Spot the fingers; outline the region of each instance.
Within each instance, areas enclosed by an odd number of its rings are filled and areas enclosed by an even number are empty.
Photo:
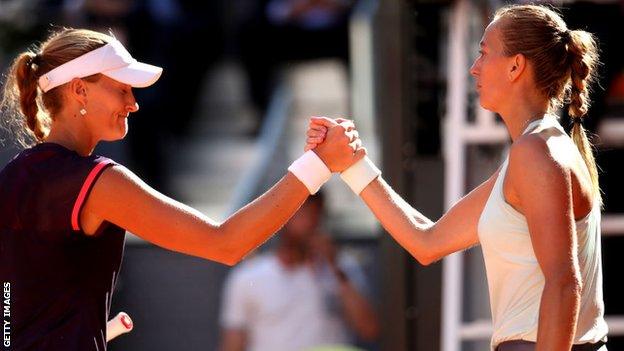
[[[307,151],[315,148],[318,144],[322,143],[325,139],[326,135],[325,127],[323,127],[319,130],[317,130],[309,129],[307,133],[306,146],[304,147],[304,151]]]
[[[356,151],[362,147],[361,139],[360,141],[360,139],[356,139],[356,140],[348,144],[351,149],[353,153],[358,152]]]
[[[330,119],[332,118],[324,117],[313,116],[310,118],[309,127],[310,129],[315,128],[321,126],[328,128],[333,127],[337,125],[341,125],[348,131],[355,129],[355,125],[353,121],[348,119],[342,118]]]
[[[320,129],[308,129],[307,133],[306,133],[308,137],[316,138],[317,137],[325,137],[327,130],[325,127],[321,127]]]
[[[324,141],[324,137],[310,137],[306,139],[306,144],[320,144]]]
[[[353,131],[349,131],[345,132],[345,134],[349,139],[349,141],[350,143],[358,139],[359,137],[359,132],[356,130],[351,130]]]
[[[355,129],[355,125],[353,121],[349,120],[345,120],[344,122],[337,124],[343,127],[347,132],[351,131]]]
[[[332,118],[324,117],[312,116],[310,119],[310,126],[315,125],[313,124],[324,126],[329,128],[334,126],[338,124],[335,120],[331,119]]]

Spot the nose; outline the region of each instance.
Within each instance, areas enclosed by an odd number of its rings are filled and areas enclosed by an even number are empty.
[[[128,105],[127,103],[126,110],[131,113],[135,112],[139,110],[139,106],[132,92],[133,91],[130,91]]]
[[[132,113],[137,111],[139,110],[139,106],[137,102],[135,100],[134,104],[131,104],[126,107],[127,111]]]
[[[478,74],[478,59],[474,61],[469,71],[472,76],[476,77]]]

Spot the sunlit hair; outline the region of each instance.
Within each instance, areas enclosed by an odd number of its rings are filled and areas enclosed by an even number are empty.
[[[499,21],[505,55],[510,56],[522,53],[533,65],[536,86],[550,101],[551,109],[562,107],[567,103],[569,115],[573,118],[584,118],[589,108],[590,102],[589,96],[591,83],[595,80],[596,68],[598,62],[598,52],[596,42],[592,34],[582,30],[569,30],[566,24],[559,14],[548,7],[536,5],[512,5],[501,8],[495,13],[494,20]],[[578,148],[589,170],[592,182],[593,194],[600,199],[598,172],[591,144],[584,129],[580,123],[574,123],[571,133],[571,137]]]
[[[37,84],[39,77],[57,67],[88,52],[103,46],[112,40],[112,36],[90,30],[80,29],[64,28],[53,33],[40,45],[18,55],[8,71],[0,104],[0,116],[3,125],[16,139],[19,144],[25,147],[44,141],[49,132],[51,122],[54,117],[61,109],[63,102],[62,85],[44,93],[39,89]],[[99,74],[82,79],[92,82],[100,78]]]

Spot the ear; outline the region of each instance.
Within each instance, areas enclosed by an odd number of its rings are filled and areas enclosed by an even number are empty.
[[[87,101],[87,87],[86,82],[79,78],[74,78],[69,82],[68,89],[68,95],[71,99],[76,101],[80,103],[81,105],[85,105]]]
[[[511,58],[508,70],[508,78],[510,82],[514,82],[519,79],[523,72],[525,71],[527,63],[526,58],[523,54],[516,54]]]

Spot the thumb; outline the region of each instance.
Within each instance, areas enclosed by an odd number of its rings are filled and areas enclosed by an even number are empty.
[[[354,161],[353,163],[355,163],[359,161],[364,158],[367,154],[367,151],[365,147],[361,147],[355,152],[353,157]]]

